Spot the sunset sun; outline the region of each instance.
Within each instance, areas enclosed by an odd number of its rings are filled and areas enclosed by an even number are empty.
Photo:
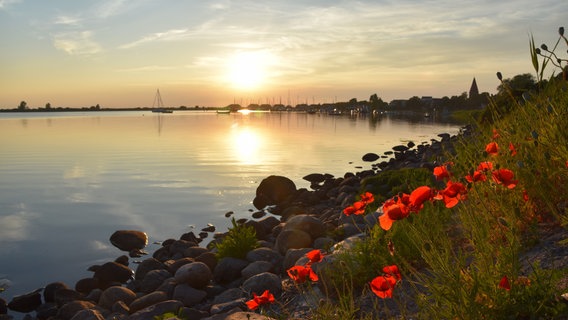
[[[231,86],[238,89],[247,89],[247,90],[259,88],[264,84],[268,77],[269,68],[272,62],[273,58],[269,53],[261,51],[250,51],[246,52],[238,52],[227,61],[227,79]]]

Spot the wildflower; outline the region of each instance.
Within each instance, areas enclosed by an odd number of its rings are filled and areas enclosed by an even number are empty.
[[[287,273],[290,277],[293,280],[297,283],[303,283],[308,279],[314,282],[318,281],[319,279],[317,275],[318,274],[315,274],[310,266],[305,266],[297,265],[299,266],[294,266],[287,270]]]
[[[361,199],[360,201],[364,203],[366,205],[370,204],[370,203],[374,202],[374,198],[373,194],[369,192],[365,192],[365,193],[361,195]]]
[[[461,183],[457,182],[448,181],[444,190],[439,191],[438,195],[435,196],[434,199],[439,200],[443,200],[445,204],[446,208],[451,208],[455,206],[462,198],[465,198],[466,190],[465,186]]]
[[[480,170],[476,170],[470,175],[466,175],[465,178],[467,181],[471,183],[481,181],[486,181],[487,179],[486,175],[481,171]]]
[[[493,169],[493,163],[488,161],[483,161],[485,162],[481,162],[478,167],[477,170],[482,171],[488,171]]]
[[[343,212],[346,216],[350,216],[351,214],[360,215],[364,214],[366,209],[366,204],[362,201],[356,201],[353,205],[348,207],[343,210]]]
[[[530,200],[528,193],[526,190],[523,190],[522,194],[523,198],[524,201],[527,202]]]
[[[433,173],[436,178],[436,180],[442,180],[446,178],[450,178],[450,173],[448,170],[446,165],[440,165],[442,166],[438,166],[433,169]]]
[[[500,136],[500,135],[497,129],[494,128],[492,131],[493,131],[492,138],[494,140],[498,139]]]
[[[310,261],[309,263],[315,263],[319,262],[323,259],[323,255],[321,251],[318,248],[307,253],[306,256]]]
[[[515,146],[514,147],[513,143],[509,143],[509,148],[511,156],[515,156],[517,153]]]
[[[409,198],[409,203],[412,210],[415,211],[419,210],[423,207],[423,203],[428,200],[432,199],[432,190],[430,187],[426,186],[421,186],[412,191]]]
[[[485,151],[490,155],[494,156],[498,154],[498,150],[499,148],[497,143],[495,142],[490,142],[490,143],[486,145]]]
[[[392,223],[397,220],[405,219],[410,213],[410,209],[408,206],[409,199],[409,195],[404,194],[396,199],[390,199],[386,201],[383,205],[383,214],[379,217],[379,221],[380,225],[384,230],[388,230],[392,227]]]
[[[506,290],[509,291],[511,287],[508,279],[506,275],[504,276],[503,276],[498,285],[498,287]]]
[[[259,296],[255,293],[253,293],[253,299],[250,300],[246,302],[247,307],[251,310],[255,310],[256,309],[260,306],[265,304],[274,303],[275,301],[274,295],[270,293],[269,290],[265,290],[263,294]]]
[[[398,267],[395,265],[389,265],[391,266],[387,266],[383,267],[382,271],[387,275],[393,276],[396,280],[401,280],[402,278],[401,274]]]
[[[500,184],[502,184],[509,189],[513,189],[517,184],[519,180],[513,180],[514,176],[514,172],[508,169],[499,169],[492,172],[492,177],[495,183]]]
[[[371,289],[375,295],[381,298],[392,298],[392,294],[394,286],[397,283],[393,276],[387,275],[382,275],[373,279],[370,283]]]

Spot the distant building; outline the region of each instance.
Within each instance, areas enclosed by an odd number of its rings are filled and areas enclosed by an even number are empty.
[[[476,97],[479,95],[479,92],[475,77],[474,76],[469,92],[469,98]]]

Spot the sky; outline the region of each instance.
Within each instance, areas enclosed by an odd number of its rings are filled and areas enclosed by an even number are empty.
[[[218,107],[234,103],[268,103],[272,104],[329,103],[353,99],[366,100],[375,93],[386,102],[418,96],[449,97],[468,91],[475,76],[480,92],[495,93],[499,83],[495,75],[499,70],[506,79],[524,73],[534,73],[529,54],[529,41],[531,34],[537,44],[553,45],[558,37],[558,28],[568,22],[568,0],[439,0],[396,0],[354,1],[330,0],[243,1],[235,0],[192,1],[172,0],[0,0],[0,109],[15,108],[24,100],[30,108],[44,107],[48,102],[53,107],[86,107],[98,104],[105,108],[128,107],[152,107],[157,88],[166,106],[197,106]]]

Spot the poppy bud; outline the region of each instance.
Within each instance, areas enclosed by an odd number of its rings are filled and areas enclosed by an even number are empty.
[[[561,37],[562,36],[564,35],[564,27],[560,27],[558,31]]]
[[[537,54],[541,54],[541,52],[540,48],[536,48],[535,51]]]
[[[497,72],[496,74],[498,79],[501,81],[502,81],[502,76],[501,72]]]
[[[548,51],[548,48],[546,44],[541,44],[540,48],[543,50]]]

